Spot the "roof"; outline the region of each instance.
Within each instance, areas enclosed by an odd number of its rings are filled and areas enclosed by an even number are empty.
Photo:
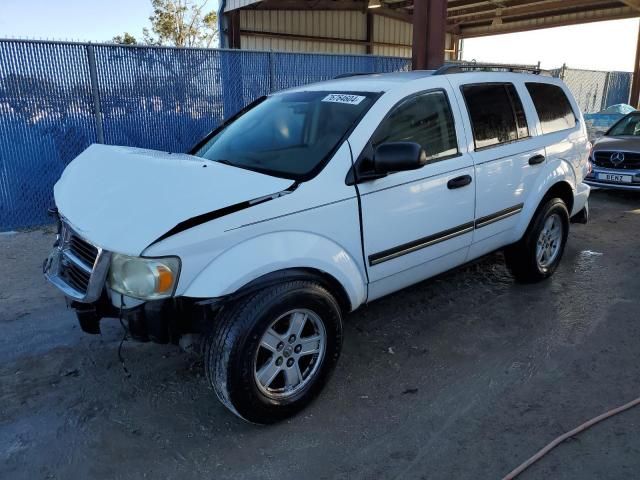
[[[479,36],[515,32],[598,21],[640,17],[640,0],[447,0],[447,31],[467,38]],[[279,10],[340,10],[367,11],[368,0],[225,0],[224,7],[225,12],[237,9]],[[368,10],[376,15],[380,15],[411,23],[415,0],[380,0],[381,8]]]
[[[418,70],[416,71],[370,74],[363,75],[357,74],[350,76],[304,85],[286,90],[286,92],[315,91],[358,92],[387,92],[413,81],[433,76],[436,72],[432,70]],[[469,72],[460,72],[446,73],[440,76],[447,76],[451,75],[472,77],[474,82],[478,82],[478,75],[482,75],[482,81],[498,81],[502,82],[516,79],[548,83],[561,83],[561,80],[547,76],[523,73],[480,71],[471,71]]]

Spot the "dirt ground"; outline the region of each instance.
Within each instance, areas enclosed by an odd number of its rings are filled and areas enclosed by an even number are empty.
[[[102,336],[83,335],[61,295],[43,281],[40,266],[53,241],[53,232],[42,230],[0,237],[0,479],[78,478],[107,479],[151,478],[280,479],[499,479],[556,436],[605,411],[640,396],[640,195],[600,192],[592,193],[592,221],[588,226],[573,225],[563,263],[551,281],[527,286],[514,284],[499,253],[376,302],[348,316],[343,353],[335,374],[321,397],[297,418],[271,427],[256,427],[238,420],[218,403],[196,358],[174,347],[125,342],[123,352],[131,377],[125,376],[116,356],[122,333],[117,321],[104,322]],[[562,445],[522,475],[523,479],[616,479],[640,477],[640,407],[617,416]]]

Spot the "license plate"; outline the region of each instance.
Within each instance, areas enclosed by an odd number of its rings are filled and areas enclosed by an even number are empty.
[[[604,173],[598,173],[598,179],[607,181],[611,182],[622,183],[632,183],[632,176],[628,175],[624,175]]]

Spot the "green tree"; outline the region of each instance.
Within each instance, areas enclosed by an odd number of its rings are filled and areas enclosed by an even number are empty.
[[[143,35],[146,43],[158,45],[170,45],[178,47],[211,47],[217,39],[217,15],[215,10],[207,8],[208,0],[198,2],[193,0],[152,0],[153,15],[149,17],[151,24],[151,32],[148,28],[143,29]]]
[[[126,32],[122,35],[118,35],[114,37],[113,36],[112,42],[117,44],[126,45],[136,45],[137,41],[135,37],[127,32]]]
[[[214,8],[207,8],[208,0],[151,0],[153,13],[149,18],[151,24],[150,28],[143,28],[143,34],[144,44],[153,45],[160,45],[180,47],[201,47],[208,48],[216,45],[218,37],[217,16]],[[129,45],[137,44],[136,37],[126,33],[113,37],[113,43]]]

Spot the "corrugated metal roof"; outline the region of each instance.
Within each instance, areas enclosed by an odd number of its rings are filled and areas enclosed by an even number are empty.
[[[447,0],[447,25],[450,32],[467,37],[520,31],[605,20],[635,17],[640,16],[640,1],[636,0]],[[313,13],[330,11],[339,14],[325,30],[333,35],[351,35],[354,29],[362,29],[362,22],[345,15],[349,12],[362,14],[366,12],[367,0],[271,0],[267,1],[253,0],[227,0],[225,11],[240,9],[259,11],[278,11],[282,12],[296,10]],[[410,43],[409,29],[414,5],[412,0],[381,0],[382,7],[371,12],[376,13],[374,27],[378,27],[377,41],[401,45]],[[315,23],[299,27],[304,31],[310,31],[323,22]],[[362,31],[366,36],[366,30],[358,30],[357,37],[361,39]]]

